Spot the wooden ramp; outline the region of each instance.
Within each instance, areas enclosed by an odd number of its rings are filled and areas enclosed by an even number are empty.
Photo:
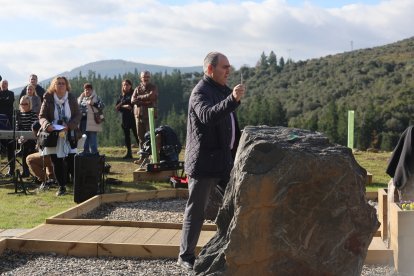
[[[102,256],[136,257],[153,258],[165,257],[176,258],[179,252],[179,247],[181,232],[181,224],[141,222],[119,221],[82,220],[74,220],[55,221],[58,223],[49,223],[43,224],[24,234],[17,237],[6,240],[6,248],[23,252],[54,252],[58,254],[70,256],[91,256],[95,257]],[[213,236],[216,232],[215,225],[206,225],[203,229],[196,249],[197,253]]]

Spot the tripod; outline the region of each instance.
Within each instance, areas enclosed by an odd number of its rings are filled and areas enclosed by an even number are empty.
[[[13,153],[12,159],[8,160],[7,164],[3,166],[0,170],[1,173],[5,168],[9,167],[10,169],[10,173],[12,174],[12,178],[11,182],[3,182],[3,184],[8,183],[13,183],[15,188],[15,193],[17,193],[21,192],[27,194],[27,188],[25,184],[22,179],[22,176],[19,169],[16,169],[16,161],[20,166],[24,166],[23,165],[17,158],[17,154],[16,150],[17,148],[16,129],[16,123],[19,110],[14,109],[16,110],[13,110],[12,123],[12,139],[9,140],[7,146],[7,151],[10,151],[10,147],[12,147]]]

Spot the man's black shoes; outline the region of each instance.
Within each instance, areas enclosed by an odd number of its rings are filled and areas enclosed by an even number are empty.
[[[182,268],[189,270],[193,270],[194,262],[185,261],[180,258],[178,258],[177,265],[181,267]]]

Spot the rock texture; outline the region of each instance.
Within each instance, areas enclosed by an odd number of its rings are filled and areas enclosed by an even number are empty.
[[[360,275],[370,242],[379,226],[375,209],[368,204],[365,197],[365,185],[366,171],[357,164],[349,148],[332,144],[322,134],[298,129],[262,126],[262,127],[245,127],[239,146],[234,168],[216,222],[218,226],[218,232],[203,249],[196,262],[194,273],[200,275]]]

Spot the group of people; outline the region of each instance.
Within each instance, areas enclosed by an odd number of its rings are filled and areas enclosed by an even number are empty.
[[[104,103],[94,90],[91,83],[84,83],[83,91],[77,99],[71,92],[71,87],[67,78],[62,76],[54,78],[46,91],[39,85],[37,75],[31,74],[29,80],[29,84],[21,91],[19,103],[19,112],[16,118],[16,130],[23,131],[48,132],[59,131],[59,138],[56,146],[39,148],[34,140],[20,139],[20,147],[22,154],[23,177],[28,177],[30,173],[29,166],[33,173],[42,183],[47,183],[46,188],[56,180],[60,188],[56,195],[64,195],[66,191],[66,186],[68,174],[73,176],[73,157],[77,152],[77,142],[83,134],[86,136],[83,145],[83,154],[99,154],[98,149],[97,133],[102,131],[102,123],[95,120],[95,113],[103,114]],[[149,129],[148,108],[154,108],[155,120],[158,116],[156,111],[158,96],[157,86],[150,82],[151,75],[149,71],[142,71],[140,75],[140,84],[133,90],[132,81],[128,79],[123,80],[120,95],[114,108],[122,114],[122,128],[124,132],[125,144],[127,151],[123,159],[132,159],[133,155],[130,135],[131,130],[140,148],[139,154],[145,141],[145,134]],[[2,80],[0,94],[0,113],[4,113],[7,117],[10,130],[13,125],[13,113],[14,93],[8,90],[8,80]],[[6,175],[13,176],[15,169],[15,162],[11,162],[14,157],[16,147],[14,141],[1,139],[3,148],[7,148],[9,169]],[[142,157],[134,162],[137,163],[142,162]]]
[[[37,75],[30,75],[30,83],[21,91],[19,102],[19,112],[14,114],[14,93],[8,90],[8,80],[2,80],[0,94],[0,111],[8,118],[3,129],[14,129],[20,131],[32,131],[37,135],[42,131],[49,133],[56,132],[57,140],[55,145],[42,147],[32,139],[19,138],[22,161],[22,177],[30,176],[30,168],[39,181],[43,183],[41,187],[46,188],[54,181],[60,186],[56,196],[65,195],[68,175],[74,175],[74,156],[77,152],[78,141],[84,133],[85,137],[83,148],[83,154],[98,154],[97,133],[102,130],[102,126],[94,120],[94,113],[100,111],[104,108],[104,104],[93,89],[92,83],[84,83],[84,90],[78,98],[70,92],[71,88],[68,78],[61,76],[55,77],[46,91],[37,83]],[[14,161],[16,146],[15,140],[1,140],[3,148],[7,149],[9,170],[6,175],[14,177],[15,165]]]
[[[133,90],[132,82],[129,78],[122,81],[121,94],[116,102],[115,109],[122,114],[122,127],[124,134],[125,148],[126,146],[127,151],[123,159],[129,159],[133,158],[131,143],[130,132],[132,131],[136,141],[138,144],[140,149],[138,153],[143,149],[143,145],[145,141],[145,134],[149,129],[149,121],[148,108],[154,108],[154,119],[157,119],[157,113],[158,91],[157,86],[150,81],[151,76],[149,71],[144,71],[140,73],[140,84]],[[143,161],[141,156],[140,159],[133,162],[139,164]]]
[[[217,186],[228,182],[233,164],[240,136],[240,131],[235,111],[245,93],[245,88],[243,84],[238,84],[232,89],[227,86],[227,82],[231,67],[228,59],[224,54],[217,52],[211,52],[205,57],[203,66],[204,76],[194,88],[189,99],[187,125],[187,130],[185,160],[185,171],[189,180],[189,197],[185,208],[180,248],[177,265],[189,270],[193,269],[196,258],[195,249],[201,232],[210,193]],[[52,132],[57,124],[64,126],[64,135],[59,137],[58,146],[43,149],[51,157],[54,173],[60,186],[58,196],[65,193],[66,174],[64,161],[73,148],[66,137],[72,132],[77,132],[79,124],[89,136],[88,144],[91,148],[92,152],[96,152],[96,136],[89,134],[99,130],[88,126],[91,121],[87,116],[84,120],[84,114],[90,114],[90,107],[99,105],[91,84],[85,84],[85,90],[78,100],[70,93],[70,86],[68,80],[64,77],[58,77],[53,80],[47,91],[43,96],[43,100],[38,118],[42,129]],[[158,95],[157,87],[150,83],[150,73],[146,71],[141,73],[141,84],[133,90],[131,80],[125,79],[122,83],[121,94],[115,106],[116,110],[122,113],[122,126],[125,136],[125,144],[127,152],[124,158],[132,158],[130,130],[142,149],[145,132],[149,130],[148,107],[156,108]],[[9,94],[3,94],[7,88],[2,81],[2,90],[0,98]],[[7,105],[0,100],[0,109]]]

